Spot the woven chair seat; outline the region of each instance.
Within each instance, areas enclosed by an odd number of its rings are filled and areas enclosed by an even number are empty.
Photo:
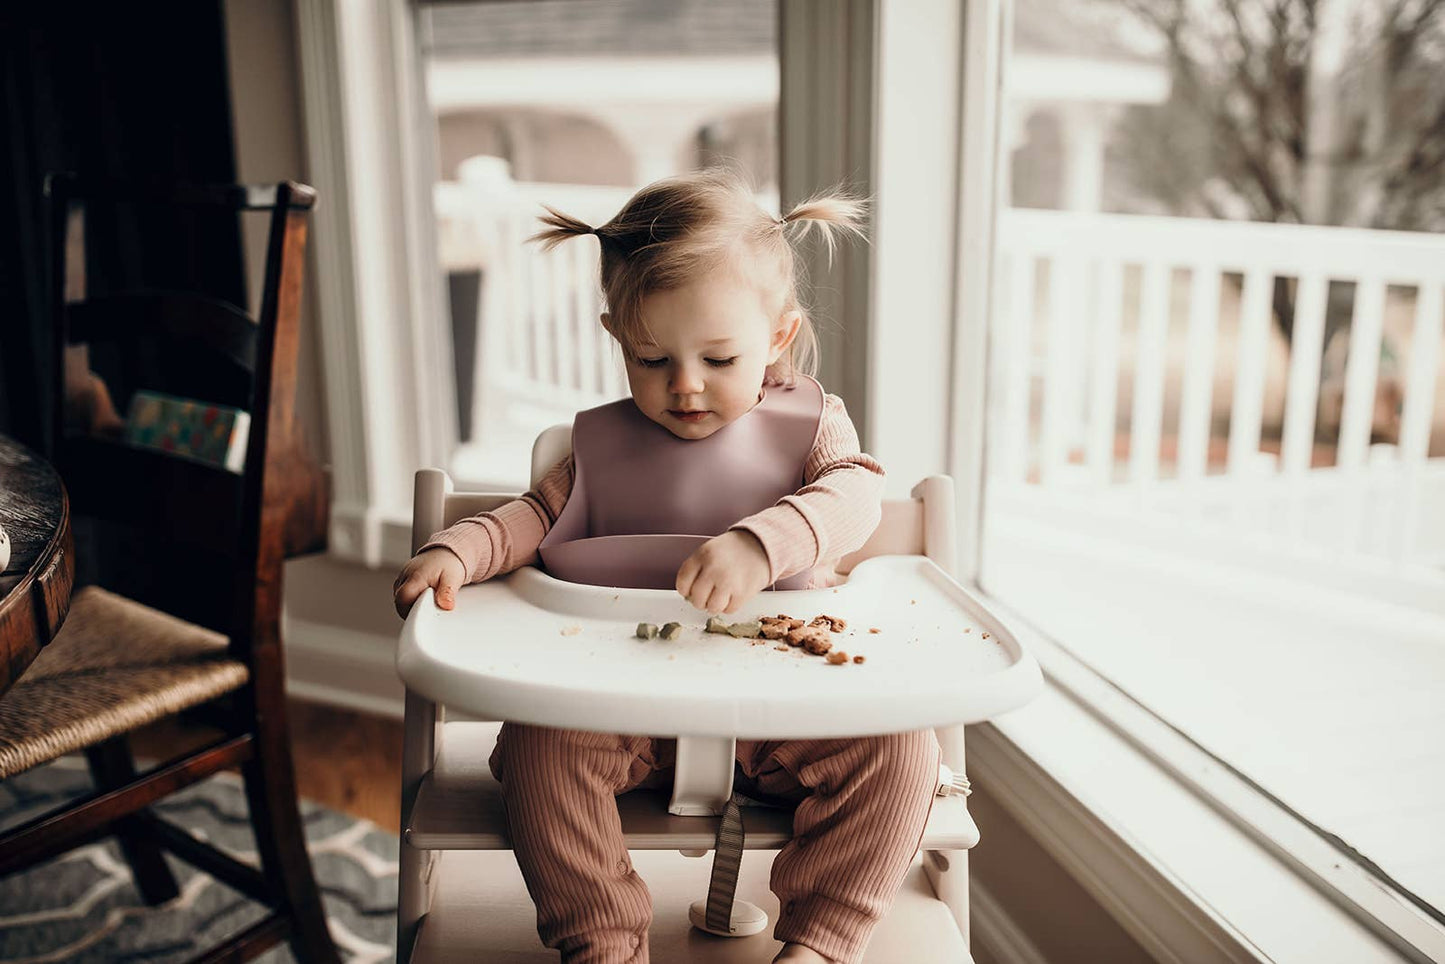
[[[8,777],[242,687],[249,679],[248,665],[228,654],[226,637],[94,586],[78,591],[62,628],[10,690],[0,697],[0,778]]]

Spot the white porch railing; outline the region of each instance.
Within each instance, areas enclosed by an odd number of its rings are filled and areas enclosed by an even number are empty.
[[[1011,210],[1001,213],[993,334],[990,485],[1041,492],[1068,488],[1074,505],[1085,491],[1113,507],[1128,505],[1274,534],[1287,545],[1309,545],[1390,558],[1399,563],[1445,564],[1445,459],[1428,459],[1442,341],[1442,300],[1445,296],[1445,237],[1426,234],[1184,219]],[[1312,467],[1328,285],[1331,281],[1356,283],[1335,465]],[[1388,291],[1390,287],[1413,299],[1397,442],[1371,446]],[[1278,276],[1298,281],[1278,455],[1262,451],[1273,285]],[[1210,465],[1211,426],[1225,416],[1230,427],[1221,465]],[[1233,371],[1232,399],[1213,399],[1216,367]],[[1171,363],[1166,350],[1173,321],[1182,322],[1182,356]],[[1230,273],[1243,277],[1237,308],[1220,296]],[[1165,422],[1166,388],[1178,397],[1177,421]],[[1127,411],[1117,411],[1121,381],[1132,393]],[[1219,351],[1224,331],[1238,335],[1230,355]],[[1187,301],[1177,283],[1176,270],[1188,274]],[[1137,277],[1137,306],[1124,293]],[[1127,442],[1127,459],[1116,457],[1116,447]]]
[[[462,163],[460,182],[439,184],[437,196],[438,216],[443,228],[443,259],[452,267],[467,265],[481,270],[474,379],[473,423],[478,441],[484,438],[487,428],[500,423],[538,429],[570,418],[574,412],[623,396],[627,390],[620,357],[598,320],[602,310],[596,238],[581,236],[548,252],[525,241],[542,227],[538,219],[544,203],[596,225],[610,219],[633,193],[625,188],[520,183],[511,180],[503,160],[481,157]]]
[[[1426,234],[1009,209],[1000,215],[991,374],[989,480],[997,506],[1022,511],[1034,500],[1066,496],[1069,507],[1096,505],[1107,514],[1152,512],[1271,540],[1281,548],[1304,546],[1387,559],[1398,565],[1445,566],[1445,459],[1428,459],[1441,352],[1445,238]],[[500,449],[523,451],[537,430],[627,392],[620,356],[597,320],[602,309],[595,238],[579,238],[548,252],[528,243],[544,202],[597,225],[613,216],[633,192],[625,188],[513,182],[498,159],[476,158],[463,164],[461,182],[439,185],[436,198],[445,263],[482,269],[470,452],[495,460]],[[1338,438],[1331,467],[1313,465],[1328,282],[1356,283]],[[1372,445],[1382,338],[1389,313],[1411,312],[1397,440],[1392,445]],[[1271,293],[1276,276],[1297,279],[1294,331],[1286,372],[1271,372]],[[1264,445],[1267,387],[1285,401],[1277,445]],[[1212,427],[1227,418],[1228,442],[1211,458]],[[1233,375],[1231,398],[1215,398],[1216,372]],[[1131,396],[1121,412],[1120,386]]]
[[[478,156],[460,164],[459,181],[438,184],[435,200],[441,235],[441,258],[448,269],[479,268],[482,274],[478,314],[472,414],[473,436],[464,466],[484,461],[510,463],[521,439],[523,452],[537,432],[550,425],[570,420],[575,412],[625,396],[627,385],[620,352],[598,321],[603,308],[596,238],[576,238],[548,252],[525,240],[543,227],[538,220],[545,204],[597,226],[613,217],[634,193],[632,188],[513,181],[504,159]],[[759,204],[776,211],[776,192],[759,195]]]

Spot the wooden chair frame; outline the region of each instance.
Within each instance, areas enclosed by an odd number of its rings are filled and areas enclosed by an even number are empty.
[[[186,538],[228,546],[233,589],[229,612],[220,615],[230,657],[245,663],[250,674],[224,718],[225,735],[211,744],[138,774],[124,733],[85,748],[97,791],[0,835],[0,874],[12,874],[103,836],[116,835],[146,901],[157,904],[178,893],[161,851],[167,851],[270,908],[267,915],[198,961],[247,960],[285,939],[301,962],[338,962],[308,858],[299,812],[287,725],[280,618],[282,563],[287,556],[324,547],[325,478],[304,453],[294,417],[306,219],[316,197],[313,188],[289,181],[269,187],[139,184],[54,176],[47,183],[53,243],[54,393],[51,457],[69,488],[73,514],[125,522],[171,518],[172,499],[211,509],[183,532]],[[64,404],[65,350],[71,343],[123,338],[137,333],[194,336],[217,356],[228,356],[251,371],[244,407],[252,416],[244,473],[240,474],[99,438],[67,436]],[[168,292],[125,293],[73,304],[65,300],[66,239],[71,208],[114,203],[205,207],[223,212],[270,211],[263,300],[255,319],[228,303]],[[175,791],[231,766],[240,767],[262,867],[247,866],[146,809]],[[146,471],[154,481],[148,492],[127,500],[110,486],[111,472]],[[231,404],[244,399],[211,397],[205,400]],[[111,328],[100,326],[102,311]]]

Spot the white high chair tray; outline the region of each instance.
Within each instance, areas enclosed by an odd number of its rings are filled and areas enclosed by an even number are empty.
[[[453,611],[439,610],[430,589],[417,601],[403,626],[397,660],[398,673],[409,688],[447,707],[483,718],[606,732],[755,739],[812,738],[879,734],[982,721],[1026,703],[1042,685],[1039,667],[983,603],[923,556],[877,556],[863,561],[838,588],[761,593],[741,612],[723,617],[732,622],[781,613],[807,620],[824,613],[846,619],[846,631],[833,635],[833,646],[850,654],[849,664],[838,665],[767,639],[759,641],[703,632],[706,616],[673,591],[605,588],[562,582],[532,567],[459,590]],[[635,638],[636,626],[678,621],[684,628],[675,640]]]

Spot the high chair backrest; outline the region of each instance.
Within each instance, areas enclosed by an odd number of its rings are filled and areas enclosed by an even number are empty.
[[[493,509],[518,497],[519,493],[454,492],[450,478],[439,469],[424,469],[417,472],[415,479],[412,537],[412,553],[416,552],[432,535],[462,519]],[[546,472],[571,451],[571,425],[559,424],[544,430],[534,443],[532,452],[530,486],[535,486]]]
[[[937,474],[921,480],[906,499],[884,499],[880,523],[863,547],[841,559],[836,568],[839,574],[847,575],[863,559],[886,554],[925,555],[951,576],[956,574],[957,547],[952,477]],[[425,469],[416,474],[412,539],[413,553],[433,534],[469,516],[494,509],[516,497],[514,493],[453,492],[451,480],[441,470]],[[547,470],[570,452],[571,426],[565,424],[549,427],[538,436],[532,451],[530,484],[534,487]]]

